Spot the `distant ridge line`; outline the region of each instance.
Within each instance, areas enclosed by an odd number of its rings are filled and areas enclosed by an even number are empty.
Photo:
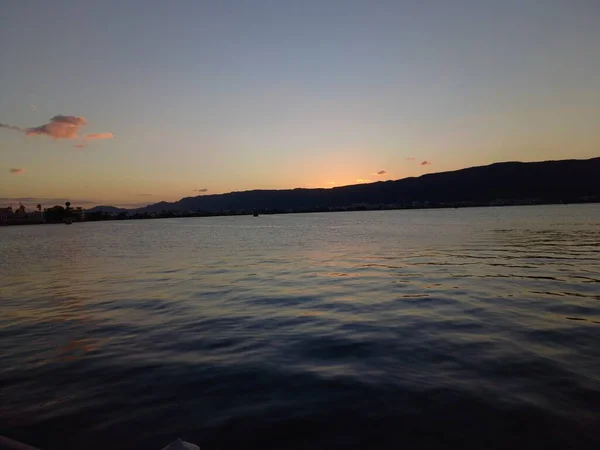
[[[369,206],[382,205],[407,207],[425,203],[440,206],[458,204],[504,204],[528,202],[550,203],[592,201],[600,201],[600,157],[582,160],[575,159],[534,162],[509,161],[401,179],[328,188],[301,188],[277,190],[250,190],[183,198],[175,202],[161,202],[127,211],[142,213],[203,211],[209,213],[228,211],[257,210],[291,212],[350,208],[358,205]]]

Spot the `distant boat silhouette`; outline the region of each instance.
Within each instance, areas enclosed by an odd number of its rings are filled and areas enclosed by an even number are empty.
[[[259,216],[258,211],[254,210],[253,211],[253,215],[254,217],[258,217]]]

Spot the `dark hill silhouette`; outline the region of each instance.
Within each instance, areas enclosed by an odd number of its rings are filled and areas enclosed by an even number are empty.
[[[282,210],[306,211],[327,208],[344,208],[359,204],[370,205],[395,205],[404,206],[425,202],[449,204],[459,203],[478,204],[507,200],[516,202],[530,200],[546,203],[566,201],[600,200],[600,157],[586,160],[566,160],[525,163],[519,162],[507,162],[432,174],[398,180],[346,186],[326,189],[257,190],[183,198],[176,202],[161,202],[137,209],[138,212],[191,211],[219,212],[226,210]]]
[[[87,209],[86,212],[89,213],[117,213],[125,211],[127,211],[127,209],[110,206],[106,206],[100,205],[101,206],[96,206],[92,208]]]

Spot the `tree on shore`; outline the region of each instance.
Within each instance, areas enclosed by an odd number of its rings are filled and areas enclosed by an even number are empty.
[[[51,222],[60,222],[68,217],[68,212],[63,206],[57,205],[56,206],[49,208],[45,210],[45,215],[46,221]]]

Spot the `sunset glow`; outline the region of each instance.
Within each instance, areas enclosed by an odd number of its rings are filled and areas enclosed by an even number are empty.
[[[4,93],[0,98],[0,151],[3,173],[18,167],[20,176],[0,177],[0,203],[29,199],[46,203],[67,198],[86,206],[100,203],[123,206],[250,189],[280,189],[312,186],[325,187],[388,180],[503,161],[526,161],[595,157],[600,147],[600,77],[588,75],[600,73],[600,27],[595,26],[595,2],[525,4],[515,1],[487,4],[476,2],[439,2],[435,9],[416,3],[338,4],[339,10],[314,3],[289,5],[266,3],[262,7],[225,9],[221,4],[174,6],[155,1],[143,11],[123,2],[109,1],[78,8],[42,3],[34,15],[20,2],[8,2],[0,19],[0,57],[3,62]],[[112,25],[100,28],[94,25],[98,19]],[[152,197],[140,198],[139,193],[152,193]],[[90,61],[90,53],[104,57]],[[46,56],[61,54],[60,61]]]

